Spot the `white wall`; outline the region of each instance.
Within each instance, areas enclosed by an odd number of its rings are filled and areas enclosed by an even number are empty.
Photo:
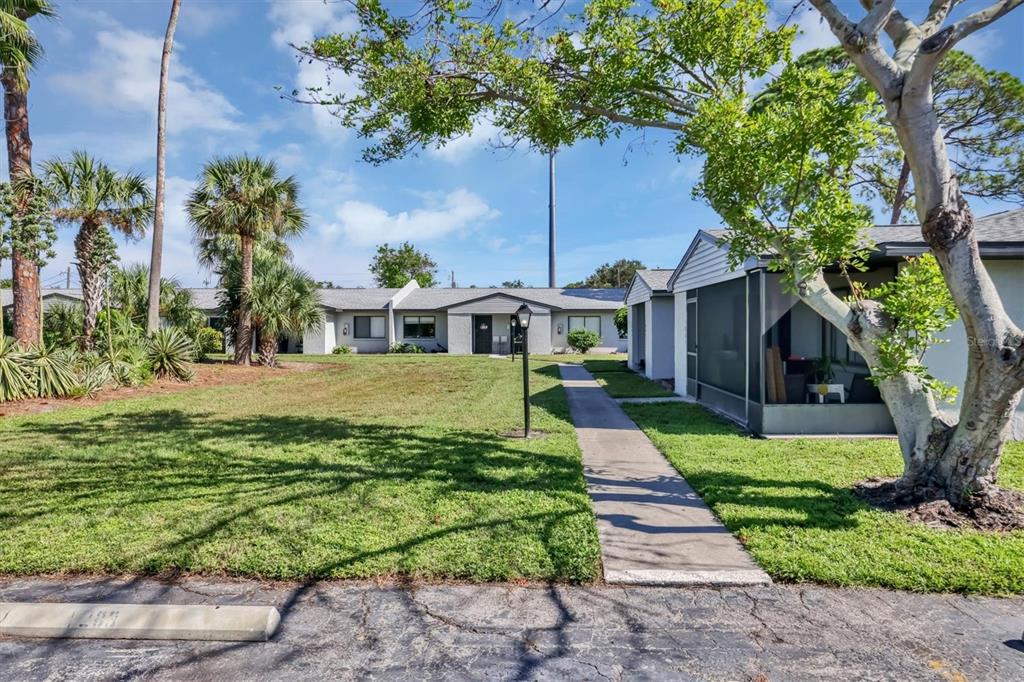
[[[568,322],[569,316],[599,316],[601,320],[601,343],[590,352],[605,353],[627,352],[627,340],[619,338],[617,329],[614,323],[614,311],[558,311],[551,314],[551,336],[549,340],[552,352],[557,353],[570,352],[567,337],[569,331]]]
[[[402,310],[394,312],[395,341],[410,343],[418,345],[428,352],[438,350],[449,347],[448,334],[448,316],[446,311],[429,311]],[[435,320],[435,339],[404,338],[404,320],[407,316],[411,317],[426,316],[433,316]]]
[[[687,381],[687,368],[686,327],[687,323],[686,314],[687,309],[686,302],[687,294],[685,290],[676,293],[673,297],[674,314],[673,323],[673,364],[674,392],[680,395],[686,395]]]
[[[938,335],[949,342],[934,346],[926,352],[923,362],[937,379],[957,386],[962,387],[966,377],[967,338],[965,330],[961,321],[957,320],[944,332]],[[985,260],[984,264],[1001,298],[1003,304],[1008,314],[1018,327],[1024,326],[1024,263],[1019,260]],[[1011,429],[1013,439],[1024,440],[1024,404],[1019,404]],[[942,408],[952,412],[955,420],[960,404],[959,395],[957,401],[952,405],[944,404]]]
[[[472,313],[457,313],[449,311],[447,318],[447,328],[448,348],[450,354],[471,354],[473,340]]]
[[[335,314],[334,333],[334,345],[351,347],[355,353],[382,353],[388,350],[388,332],[387,325],[390,324],[388,311],[381,309],[368,311],[343,311]],[[384,317],[386,326],[384,338],[355,338],[354,316]],[[333,347],[327,351],[332,351]]]
[[[315,355],[331,353],[335,345],[335,313],[329,310],[324,312],[324,320],[323,324],[314,327],[303,334],[303,354],[308,354]]]
[[[531,318],[529,330],[529,352],[532,354],[550,354],[552,351],[551,336],[552,332],[552,316],[549,314],[540,314],[534,313]]]

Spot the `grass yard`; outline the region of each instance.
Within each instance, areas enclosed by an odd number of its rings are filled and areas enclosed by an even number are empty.
[[[673,396],[672,392],[659,383],[649,380],[625,366],[625,355],[599,354],[567,354],[563,355],[539,356],[546,361],[581,364],[592,374],[597,382],[614,398],[657,397]]]
[[[938,530],[908,523],[901,515],[871,509],[847,490],[851,484],[872,476],[896,476],[903,465],[895,440],[764,440],[748,438],[698,406],[682,404],[625,405],[627,411],[774,579],[786,581],[813,581],[837,585],[873,585],[920,591],[951,591],[990,594],[1024,593],[1024,531],[1004,535]],[[1007,446],[1000,473],[1002,485],[1024,489],[1024,442]]]
[[[406,576],[482,580],[543,579],[586,581],[598,576],[599,548],[576,441],[555,366],[538,361],[532,374],[534,428],[550,435],[526,442],[500,435],[521,426],[520,365],[491,359],[419,356],[334,356],[309,359],[338,365],[310,371],[280,370],[253,384],[187,390],[165,396],[124,400],[29,417],[0,419],[0,573],[91,572],[157,573],[175,570],[272,578]]]

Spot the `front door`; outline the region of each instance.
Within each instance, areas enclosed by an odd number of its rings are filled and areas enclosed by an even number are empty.
[[[473,315],[474,337],[474,353],[481,354],[491,354],[493,351],[493,332],[492,328],[493,324],[492,316],[488,315]]]

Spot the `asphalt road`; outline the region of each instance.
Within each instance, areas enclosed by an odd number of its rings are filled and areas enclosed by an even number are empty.
[[[28,601],[274,604],[282,611],[283,624],[271,642],[253,643],[0,639],[0,680],[118,680],[142,678],[203,680],[406,679],[588,680],[690,679],[735,680],[867,679],[886,680],[1024,680],[1024,598],[999,599],[903,593],[876,589],[834,589],[812,586],[775,586],[723,589],[589,586],[409,585],[342,582],[306,585],[180,580],[77,579],[73,580],[0,580],[0,601]]]

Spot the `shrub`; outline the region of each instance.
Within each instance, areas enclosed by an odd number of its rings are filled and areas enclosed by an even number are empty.
[[[45,344],[36,347],[32,348],[24,355],[29,363],[29,375],[32,395],[43,397],[63,397],[72,394],[79,382],[74,374],[75,356],[74,350],[57,350]]]
[[[210,353],[216,353],[224,351],[224,336],[222,332],[210,327],[201,327],[196,332],[194,340],[196,355],[197,359],[204,359]]]
[[[422,347],[415,344],[409,343],[395,342],[388,350],[389,353],[408,353],[413,354],[425,352]]]
[[[45,344],[52,347],[67,348],[75,347],[83,332],[84,314],[82,306],[78,304],[55,303],[45,309],[43,319],[43,339]]]
[[[158,329],[147,343],[146,355],[153,372],[159,378],[171,377],[184,381],[190,381],[195,374],[185,364],[195,359],[194,344],[183,331],[175,327]]]
[[[569,346],[574,350],[580,353],[584,354],[599,344],[601,340],[597,333],[590,330],[582,329],[576,329],[569,332],[567,338]]]
[[[332,354],[348,354],[352,353],[352,347],[348,346],[337,346],[332,350]]]
[[[628,332],[628,313],[627,308],[624,306],[617,309],[614,314],[613,320],[620,339],[626,339]]]
[[[26,398],[31,394],[32,388],[28,371],[30,364],[25,353],[21,351],[12,337],[0,336],[0,402],[6,402]]]

